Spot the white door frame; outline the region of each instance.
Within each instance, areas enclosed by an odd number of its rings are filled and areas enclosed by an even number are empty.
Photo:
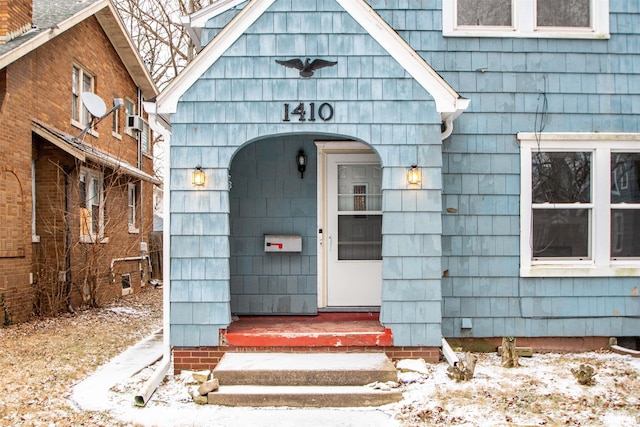
[[[326,275],[327,262],[324,247],[326,239],[321,230],[325,232],[327,223],[325,204],[326,196],[326,170],[326,154],[358,154],[377,153],[364,143],[353,141],[314,141],[317,148],[317,244],[316,252],[317,254],[317,294],[318,308],[325,308],[328,306],[327,301],[327,288]]]

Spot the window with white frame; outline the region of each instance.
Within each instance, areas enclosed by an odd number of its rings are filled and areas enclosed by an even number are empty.
[[[94,77],[93,75],[78,65],[74,65],[72,72],[72,123],[84,128],[91,120],[91,115],[85,106],[82,101],[81,94],[84,92],[89,92],[94,93],[95,86]]]
[[[640,134],[519,133],[521,149],[521,276],[612,276],[624,271],[626,275],[640,276],[640,204]]]
[[[142,121],[143,125],[143,129],[142,129],[140,137],[140,141],[142,153],[146,154],[150,154],[151,150],[151,135],[150,128],[146,120]]]
[[[139,231],[136,220],[137,216],[138,196],[138,190],[137,184],[133,183],[129,183],[128,186],[128,231],[131,233],[138,233]]]
[[[125,102],[126,119],[128,122],[128,117],[131,116],[135,116],[136,114],[136,105],[134,101],[126,97]],[[127,135],[134,136],[134,134],[131,128],[127,124],[125,128],[125,132]]]
[[[80,173],[79,186],[80,226],[80,230],[81,242],[86,243],[94,242],[98,239],[102,240],[104,236],[104,202],[103,181],[102,174],[95,170],[83,168]]]
[[[120,118],[119,109],[114,109],[112,113],[112,132],[113,136],[120,138],[121,138],[121,129]]]
[[[528,37],[551,38],[609,38],[609,2],[605,0],[443,0],[443,32],[444,36],[493,37]]]

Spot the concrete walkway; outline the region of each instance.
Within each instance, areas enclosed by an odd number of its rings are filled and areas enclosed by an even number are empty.
[[[95,411],[100,411],[113,409],[109,397],[109,389],[117,383],[133,376],[141,370],[154,363],[162,357],[162,350],[163,338],[162,329],[160,329],[113,359],[74,387],[70,399],[79,407],[84,410]]]
[[[162,331],[161,329],[113,359],[73,388],[70,399],[78,409],[85,411],[104,411],[124,423],[134,423],[145,426],[201,426],[234,427],[245,425],[256,427],[270,427],[276,425],[280,427],[298,427],[302,425],[306,427],[357,427],[365,425],[369,427],[392,427],[400,425],[391,415],[377,407],[363,408],[277,408],[231,407],[212,405],[197,405],[184,397],[155,402],[153,395],[146,407],[138,407],[134,405],[134,394],[124,400],[113,398],[115,393],[110,389],[115,385],[131,377],[162,357]]]

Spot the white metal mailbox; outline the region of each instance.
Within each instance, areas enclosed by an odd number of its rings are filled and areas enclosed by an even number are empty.
[[[264,248],[265,252],[302,252],[302,237],[299,235],[265,235],[265,241]]]

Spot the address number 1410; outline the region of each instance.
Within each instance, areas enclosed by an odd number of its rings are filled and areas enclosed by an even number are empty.
[[[321,103],[316,110],[316,103],[312,102],[308,104],[309,110],[307,111],[305,103],[299,103],[294,109],[290,110],[290,104],[284,102],[284,117],[282,121],[287,122],[291,121],[290,116],[298,116],[298,121],[309,121],[311,122],[316,121],[316,116],[321,120],[326,122],[332,119],[334,112],[333,106],[328,103]],[[307,113],[309,116],[307,119]]]

